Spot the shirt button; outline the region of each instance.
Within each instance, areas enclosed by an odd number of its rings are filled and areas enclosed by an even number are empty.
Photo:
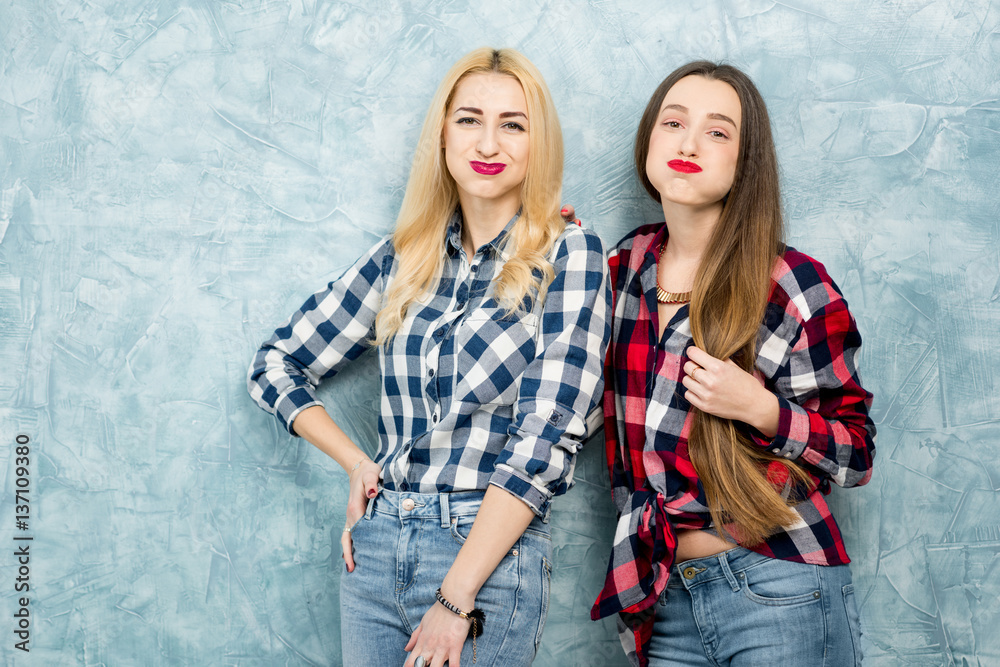
[[[408,498],[403,501],[401,505],[403,510],[408,511],[413,510],[415,504],[414,499]]]
[[[775,447],[772,451],[773,453],[778,454],[780,453],[780,449],[776,448]]]
[[[432,414],[432,423],[436,424],[438,420],[438,415],[434,414],[433,416]]]
[[[434,370],[432,367],[428,372],[429,377],[433,377],[434,375]]]
[[[438,337],[442,337],[444,334],[444,330],[442,327],[435,332],[435,336]]]

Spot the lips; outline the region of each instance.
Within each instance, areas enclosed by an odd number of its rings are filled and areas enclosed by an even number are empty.
[[[672,160],[667,164],[670,168],[681,173],[697,173],[702,171],[702,168],[698,165],[694,163],[681,160]]]
[[[470,165],[473,170],[480,174],[487,175],[495,175],[500,173],[508,166],[504,163],[487,163],[475,161],[470,161]]]

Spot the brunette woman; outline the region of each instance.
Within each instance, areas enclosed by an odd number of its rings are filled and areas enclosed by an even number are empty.
[[[861,385],[856,365],[861,339],[843,295],[820,262],[783,244],[776,155],[764,101],[750,79],[734,67],[698,61],[674,70],[655,91],[640,121],[634,158],[641,183],[663,209],[665,223],[638,227],[613,248],[609,261],[614,298],[612,340],[606,361],[605,418],[608,461],[619,519],[606,584],[592,612],[594,619],[618,612],[627,653],[638,665],[852,665],[860,662],[859,626],[844,541],[825,500],[832,482],[843,488],[865,484],[870,478],[876,431],[868,414],[872,397]]]
[[[395,231],[362,256],[343,276],[312,297],[259,349],[249,373],[250,394],[295,435],[301,435],[339,463],[351,479],[342,545],[347,570],[341,575],[341,628],[344,665],[439,667],[445,664],[529,665],[536,651],[547,611],[551,544],[547,519],[551,499],[571,486],[575,456],[585,434],[585,419],[602,391],[602,362],[609,335],[607,270],[600,238],[560,219],[558,208],[563,162],[561,130],[549,93],[536,68],[517,51],[482,49],[471,52],[452,67],[437,90],[424,124]],[[317,399],[313,387],[373,346],[378,350],[382,387],[378,453],[373,461],[332,421]]]

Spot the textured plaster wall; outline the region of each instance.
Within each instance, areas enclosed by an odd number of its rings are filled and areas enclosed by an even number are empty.
[[[336,665],[340,654],[338,586],[346,477],[322,453],[282,432],[244,393],[244,370],[257,344],[311,292],[333,279],[392,225],[425,107],[441,75],[458,55],[481,44],[516,46],[546,75],[561,113],[567,148],[564,198],[611,244],[634,225],[660,216],[630,173],[630,147],[638,115],[656,84],[674,67],[693,58],[727,59],[751,72],[769,103],[779,148],[791,242],[825,262],[846,293],[866,340],[862,364],[880,430],[876,473],[868,488],[835,492],[834,503],[853,558],[868,665],[1000,665],[1000,425],[1000,248],[998,244],[998,150],[1000,146],[1000,5],[983,0],[815,1],[709,0],[703,3],[529,0],[483,3],[162,0],[0,0],[0,553],[0,654],[7,665]],[[555,506],[553,599],[537,665],[622,665],[611,624],[586,620],[605,567],[613,518],[599,440],[580,457],[577,486]],[[368,358],[322,391],[334,418],[370,449],[375,442],[376,365]],[[14,536],[31,534],[31,653],[14,651]],[[15,465],[10,449],[19,433],[31,437],[30,530],[15,530]]]

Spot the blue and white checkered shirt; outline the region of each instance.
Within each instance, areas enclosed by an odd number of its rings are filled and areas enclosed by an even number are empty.
[[[586,434],[586,415],[601,401],[603,361],[609,338],[610,289],[602,241],[595,233],[569,224],[549,255],[556,274],[540,307],[510,314],[493,299],[491,285],[506,260],[503,243],[517,216],[496,239],[478,249],[470,265],[461,245],[461,216],[456,212],[447,237],[443,275],[435,294],[410,306],[400,330],[387,345],[378,347],[382,384],[379,424],[380,448],[376,461],[382,465],[385,489],[426,493],[484,490],[492,483],[520,498],[540,516],[547,516],[550,499],[571,487],[575,456]],[[375,336],[375,318],[397,266],[394,247],[388,236],[357,261],[344,275],[313,296],[258,350],[247,381],[252,398],[294,434],[292,423],[301,409],[320,404],[313,388],[367,350]]]

